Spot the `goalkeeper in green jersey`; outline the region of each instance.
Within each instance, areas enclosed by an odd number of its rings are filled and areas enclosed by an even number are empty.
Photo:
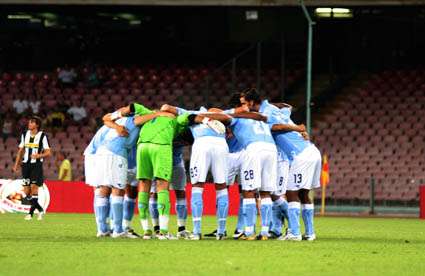
[[[173,139],[190,125],[200,123],[204,123],[219,133],[224,133],[225,129],[224,125],[218,121],[207,118],[200,115],[193,115],[186,114],[175,117],[173,116],[161,116],[147,122],[141,128],[137,144],[137,177],[139,180],[139,192],[138,197],[139,213],[144,233],[143,239],[150,239],[153,235],[148,223],[149,205],[149,196],[152,179],[155,179],[157,187],[157,203],[159,215],[160,233],[157,238],[162,240],[175,239],[172,235],[168,233],[168,225],[170,210],[169,185],[172,175],[172,149]],[[109,119],[114,120],[132,113],[135,115],[144,115],[154,112],[140,104],[134,103],[126,107],[120,109],[113,114]],[[116,125],[115,129],[122,135],[126,135],[126,129]]]

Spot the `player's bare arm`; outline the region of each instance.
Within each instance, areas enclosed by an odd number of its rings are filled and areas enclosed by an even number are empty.
[[[119,135],[120,136],[127,137],[129,134],[127,130],[124,126],[116,124],[115,121],[109,120],[104,121],[104,125],[108,127],[116,130]]]
[[[232,117],[226,114],[220,113],[205,113],[197,116],[202,117],[202,119],[207,118],[214,120],[220,121],[221,122],[226,125],[229,125],[231,121]],[[202,120],[201,121],[202,123]]]
[[[24,152],[24,148],[18,148],[18,150],[14,165],[12,169],[13,172],[16,173],[18,172],[20,164],[21,164]]]
[[[306,128],[304,124],[297,125],[287,124],[274,124],[271,129],[273,131],[286,131],[284,132],[293,131],[299,132],[301,133],[306,131]]]
[[[131,115],[131,110],[130,105],[128,106],[122,107],[115,111],[116,112],[105,114],[102,118],[104,122],[109,121],[114,121],[118,119],[129,115],[130,113]]]
[[[163,104],[165,105],[162,105],[160,111],[167,112],[177,115],[178,115],[177,107],[167,104]]]
[[[267,122],[267,116],[264,116],[263,114],[256,112],[246,112],[247,111],[238,113],[230,114],[232,117],[237,118],[251,119],[259,121]]]
[[[232,115],[233,114],[247,112],[249,111],[249,108],[245,106],[242,106],[234,108],[231,110]],[[222,113],[223,111],[222,109],[216,108],[211,108],[207,110],[209,111],[208,112]]]

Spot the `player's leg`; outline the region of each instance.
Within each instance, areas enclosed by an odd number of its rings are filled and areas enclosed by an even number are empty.
[[[203,211],[203,198],[204,182],[206,181],[207,173],[211,164],[211,160],[207,150],[209,145],[203,144],[196,139],[192,149],[190,164],[190,174],[192,186],[191,204],[193,225],[193,232],[191,236],[191,240],[197,240],[201,239],[201,223]]]
[[[44,211],[41,205],[39,204],[38,199],[38,190],[43,184],[44,180],[42,167],[42,163],[36,163],[29,167],[31,167],[30,175],[31,189],[31,208],[29,214],[30,212],[31,218],[32,217],[35,210],[39,211],[38,212],[38,220],[41,220],[43,215]]]
[[[135,204],[137,196],[137,187],[138,183],[135,177],[135,171],[131,170],[128,171],[128,176],[127,185],[125,189],[125,193],[123,207],[123,227],[126,232],[132,233],[137,236],[138,236],[131,227],[131,222],[134,214]]]
[[[273,194],[271,196],[273,202],[272,209],[272,221],[269,233],[271,239],[277,238],[281,236],[282,232],[283,223],[282,222],[283,218],[282,213],[277,205],[277,203],[281,198],[280,196]]]
[[[140,221],[144,234],[143,238],[148,239],[152,238],[152,231],[149,226],[149,197],[151,185],[151,180],[153,177],[153,167],[152,163],[151,154],[150,155],[152,145],[148,143],[140,143],[137,147],[137,157],[136,161],[137,169],[137,179],[139,179],[138,190],[138,204]]]
[[[111,200],[111,210],[113,218],[113,232],[112,236],[113,238],[122,236],[126,233],[123,228],[122,226],[123,216],[123,206],[125,190],[124,189],[120,189],[116,187],[112,187]]]
[[[244,219],[245,219],[243,211],[243,197],[241,185],[238,186],[239,196],[239,205],[237,223],[236,228],[233,237],[235,239],[239,239],[243,233],[244,231],[245,223]]]
[[[264,240],[268,239],[269,232],[272,219],[272,204],[271,193],[276,192],[277,188],[277,152],[274,145],[269,149],[265,148],[261,154],[261,186],[260,190],[261,204],[261,210],[260,208],[262,225],[260,234],[259,239]]]
[[[159,218],[160,232],[159,239],[176,239],[169,232],[170,201],[169,188],[169,182],[171,181],[172,173],[172,145],[155,145],[153,152],[152,150],[153,170],[153,175],[156,180],[157,192],[157,199]]]
[[[224,239],[225,235],[229,204],[229,199],[227,185],[226,183],[227,179],[228,150],[228,146],[223,138],[223,141],[217,141],[217,144],[210,148],[211,164],[211,170],[215,185],[216,195],[216,214],[218,223],[217,232],[217,239],[219,240]]]
[[[256,194],[261,184],[260,171],[260,163],[257,157],[258,152],[252,150],[246,149],[243,154],[241,166],[241,174],[240,176],[242,189],[243,199],[243,210],[245,226],[244,230],[244,234],[240,239],[256,240],[255,231],[255,227],[257,216]]]
[[[185,189],[187,180],[186,175],[184,164],[180,164],[173,167],[173,175],[171,183],[171,188],[174,190],[176,198],[176,203],[175,207],[177,215],[177,224],[178,228],[177,237],[185,239],[189,237],[190,233],[186,229],[186,224],[188,212],[187,210],[186,195]]]
[[[301,203],[301,213],[305,228],[305,234],[302,239],[314,239],[315,237],[313,222],[314,212],[314,205],[311,200],[309,194],[310,190],[305,189],[301,189],[300,191],[299,189],[299,196]]]
[[[23,186],[26,200],[30,203],[30,211],[31,211],[33,204],[32,200],[31,199],[31,182],[30,175],[31,171],[30,164],[25,163],[23,164],[22,165],[22,170]],[[32,218],[32,214],[29,212],[25,217],[24,219],[27,220],[31,220]]]
[[[95,194],[94,205],[97,227],[98,231],[97,236],[98,237],[110,236],[109,227],[107,223],[107,218],[109,214],[110,206],[109,198],[111,192],[111,188],[105,185],[99,185],[95,190]]]
[[[257,216],[257,211],[255,195],[255,190],[243,190],[242,195],[243,193],[243,211],[245,224],[244,231],[244,235],[239,238],[244,239],[254,240],[256,239],[255,232],[255,227]]]
[[[299,217],[300,215],[300,201],[298,195],[298,190],[287,190],[288,208],[288,232],[284,239],[287,240],[293,240],[297,241],[301,240],[300,227]],[[291,189],[291,184],[287,188]]]
[[[88,185],[93,187],[94,193],[93,205],[97,228],[97,237],[104,237],[110,235],[109,228],[106,222],[106,219],[109,213],[110,206],[109,205],[109,194],[106,187],[102,185],[104,172],[103,167],[104,160],[96,155],[89,154],[84,156],[84,164],[85,180]]]
[[[314,150],[315,146],[306,149],[301,153],[295,157],[290,167],[289,175],[287,196],[288,202],[288,220],[289,228],[287,236],[285,239],[290,240],[301,240],[300,225],[299,218],[301,210],[300,197],[299,191],[303,189],[309,190],[317,185],[312,183],[319,182],[320,177],[316,180],[314,168],[316,160],[318,159]],[[306,195],[301,192],[302,197]],[[306,198],[302,199],[306,201]]]
[[[169,183],[167,180],[156,178],[157,186],[158,194],[157,192],[158,200],[159,225],[160,227],[160,234],[158,235],[158,239],[169,239],[174,238],[169,233],[169,226],[170,206]]]
[[[157,193],[156,180],[152,180],[151,191],[150,189],[149,206],[149,213],[151,217],[151,219],[153,230],[155,234],[159,234],[160,233],[159,220],[159,216],[157,198]]]
[[[139,181],[138,192],[138,205],[140,222],[142,227],[143,233],[144,231],[143,239],[151,239],[153,234],[151,229],[149,225],[149,199],[151,183],[151,180],[147,179],[143,179]]]
[[[239,179],[238,183],[239,183],[238,189],[239,195],[239,205],[238,216],[237,225],[234,234],[233,238],[236,239],[240,238],[243,234],[245,225],[245,217],[243,211],[243,198],[241,182],[241,168],[244,156],[242,151],[241,150],[238,154],[236,164],[236,175],[237,175]]]
[[[272,225],[270,233],[271,237],[278,238],[282,233],[282,228],[284,219],[288,220],[288,203],[286,200],[285,196],[287,185],[289,170],[289,162],[281,159],[278,161],[277,182],[277,188],[276,192],[271,195],[273,203],[272,210]]]
[[[299,196],[301,201],[301,212],[305,227],[305,234],[303,237],[303,239],[311,241],[316,239],[314,228],[314,205],[309,195],[309,191],[320,186],[321,162],[321,156],[319,152],[316,147],[312,147],[308,148],[309,154],[310,159],[309,166],[305,173],[307,182],[299,192]]]

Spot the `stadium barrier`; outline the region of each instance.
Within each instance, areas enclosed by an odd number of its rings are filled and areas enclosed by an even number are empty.
[[[423,185],[419,187],[420,191],[420,217],[421,219],[425,219],[425,185]]]
[[[50,202],[47,212],[66,213],[93,213],[93,188],[90,187],[83,182],[74,182],[52,181],[45,181],[50,193]],[[215,193],[214,185],[210,185],[206,184],[203,195],[204,199],[204,215],[215,215],[216,210]],[[229,198],[230,202],[229,211],[229,215],[237,215],[239,204],[239,197],[237,184],[229,187]],[[175,197],[174,192],[170,192],[171,206],[171,210],[172,214],[175,214]],[[186,192],[189,212],[190,213],[191,184],[188,184],[187,193]]]

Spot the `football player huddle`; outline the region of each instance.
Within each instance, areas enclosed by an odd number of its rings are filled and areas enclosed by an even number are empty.
[[[306,240],[311,241],[316,239],[314,228],[314,206],[309,196],[309,191],[320,186],[321,154],[309,138],[304,125],[296,125],[291,119],[292,106],[281,103],[271,103],[261,97],[254,89],[232,95],[228,110],[201,107],[197,110],[188,110],[166,104],[159,110],[152,110],[138,103],[133,103],[103,117],[104,124],[97,132],[84,152],[86,183],[94,187],[94,206],[97,228],[97,237],[113,237],[140,238],[130,226],[137,198],[141,226],[143,231],[142,238],[166,240],[181,239],[202,240],[203,190],[210,172],[216,191],[216,205],[217,227],[213,234],[218,241],[226,238],[226,224],[229,206],[228,187],[238,179],[240,197],[238,219],[233,238],[244,240],[262,240],[273,239],[297,241]],[[183,159],[184,146],[191,146],[189,174],[191,185],[191,204],[193,228],[190,233],[186,228],[187,215],[186,184],[186,172]],[[170,202],[170,190],[174,191],[176,197],[177,235],[172,235],[169,230]],[[301,235],[300,224],[300,212],[305,228],[305,234]],[[261,227],[256,227],[257,211],[261,218]],[[283,231],[285,219],[287,223],[287,230]]]

